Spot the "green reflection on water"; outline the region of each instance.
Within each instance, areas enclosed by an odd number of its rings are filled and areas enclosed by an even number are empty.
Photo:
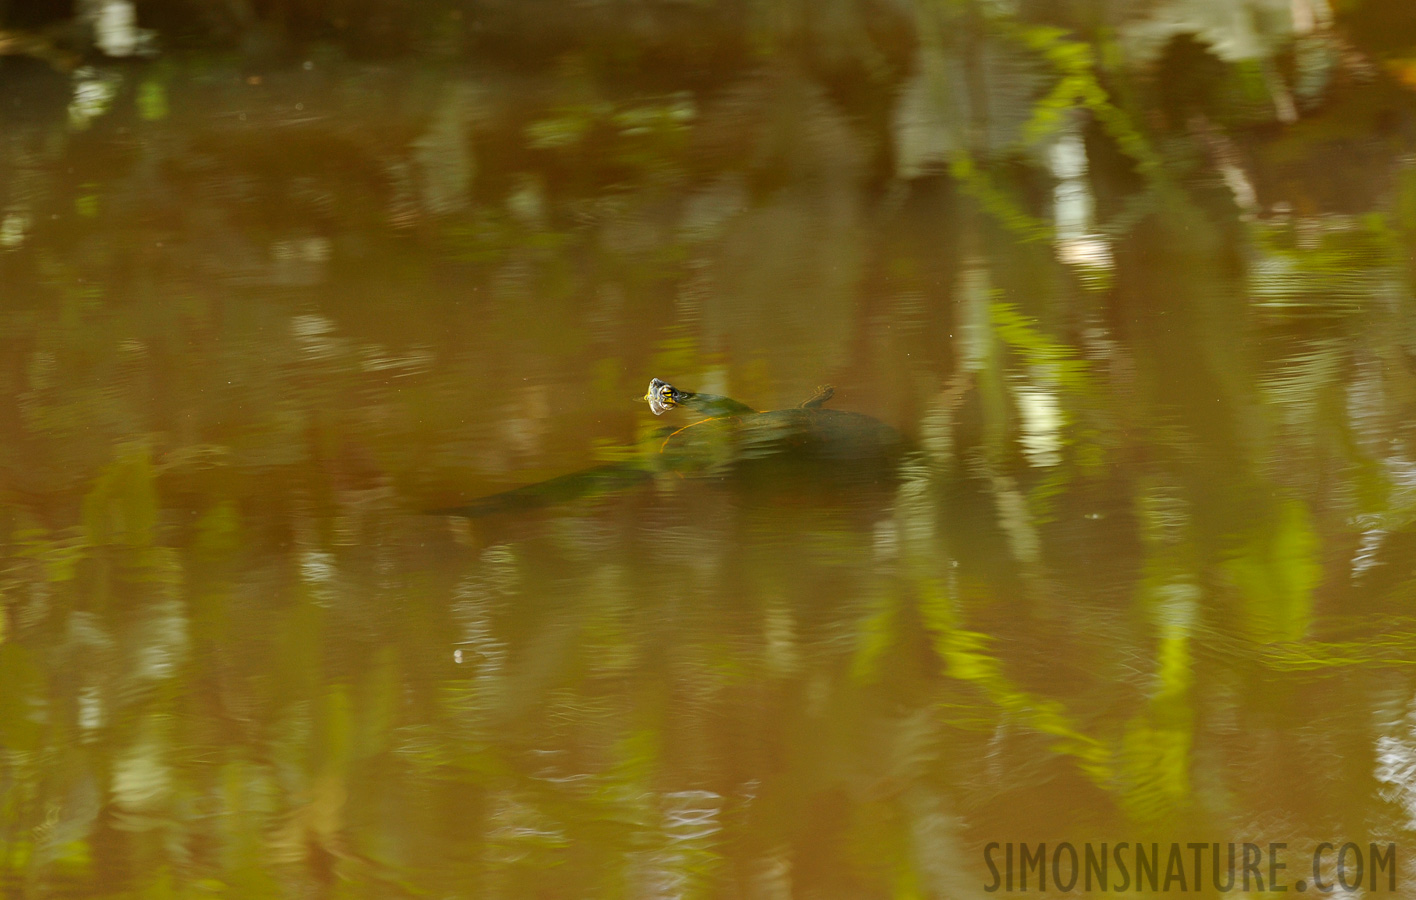
[[[1357,3],[1300,28],[1287,2],[1273,23],[1222,28],[1197,12],[1179,40],[1139,10],[1108,22],[1058,8],[1018,14],[975,3],[916,3],[903,18],[838,3],[833,31],[796,4],[753,3],[747,21],[690,38],[656,18],[637,55],[586,24],[587,47],[554,59],[455,69],[463,19],[426,11],[399,32],[427,54],[371,66],[326,47],[293,66],[206,51],[59,75],[66,58],[42,33],[12,45],[45,64],[0,69],[31,103],[4,109],[0,240],[0,894],[28,895],[957,896],[981,893],[987,841],[1394,840],[1413,817],[1413,638],[1412,251],[1416,242],[1408,44]],[[651,376],[780,411],[833,382],[832,408],[869,414],[902,433],[904,453],[860,491],[790,461],[753,479],[730,452],[468,523],[420,513],[596,466],[637,465],[660,423],[636,399]],[[536,22],[486,22],[488,48],[514,31],[551,41]],[[1066,173],[1049,153],[1065,139],[1084,159]],[[1066,221],[1066,190],[1087,194]],[[667,66],[647,46],[681,51]]]

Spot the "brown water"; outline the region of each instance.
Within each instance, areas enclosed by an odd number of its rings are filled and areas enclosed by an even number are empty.
[[[283,62],[180,54],[64,72],[14,57],[0,62],[0,896],[961,897],[986,895],[1010,845],[1159,846],[1159,889],[1195,888],[1188,847],[1182,881],[1166,875],[1170,842],[1286,843],[1284,884],[1311,878],[1317,844],[1395,845],[1396,892],[1409,894],[1416,809],[1416,431],[1416,267],[1416,135],[1409,46],[1390,48],[1344,20],[1259,35],[1260,48],[1217,58],[1181,41],[1165,56],[1003,17],[970,20],[976,44],[935,36],[924,4],[913,44],[852,77],[781,48],[739,62],[656,68],[573,52],[540,69],[428,54],[364,63],[325,47]],[[765,475],[659,471],[641,485],[472,520],[423,512],[654,450],[654,429],[695,421],[682,409],[655,420],[639,397],[652,376],[770,409],[795,406],[829,381],[832,408],[866,413],[900,431],[907,451],[866,487],[787,459]]]

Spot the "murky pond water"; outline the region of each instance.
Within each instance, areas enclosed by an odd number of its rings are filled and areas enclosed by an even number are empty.
[[[318,42],[284,55],[188,51],[72,67],[52,55],[0,57],[0,896],[958,897],[1051,890],[1105,856],[1112,890],[1218,893],[1235,844],[1235,891],[1332,883],[1411,895],[1416,807],[1416,430],[1416,33],[1379,3],[1282,2],[1241,23],[1196,2],[1077,20],[1077,9],[936,3],[853,14],[794,44],[794,5],[760,2],[741,42],[650,27],[596,53],[597,32],[532,64],[433,47],[374,61]],[[675,432],[704,416],[682,406],[656,418],[642,398],[651,377],[765,410]],[[481,499],[558,477],[553,494]],[[818,411],[798,407],[828,383],[836,392]]]

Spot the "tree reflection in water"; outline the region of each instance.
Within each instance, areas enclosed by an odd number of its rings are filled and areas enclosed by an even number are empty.
[[[649,2],[626,32],[619,3],[583,4],[560,19],[476,4],[345,24],[344,38],[318,3],[262,19],[242,2],[183,32],[179,4],[151,5],[159,55],[115,65],[59,25],[7,20],[1,49],[0,252],[0,882],[6,895],[963,896],[983,893],[987,841],[1395,840],[1413,821],[1416,461],[1411,431],[1416,172],[1410,131],[1416,34],[1381,3],[1272,2],[1243,22],[1202,1],[1086,16],[1063,5],[920,2],[897,8],[751,0],[744,16]],[[467,523],[418,512],[625,458],[658,424],[634,398],[650,375],[779,409],[828,380],[842,388],[831,406],[878,416],[910,443],[874,491],[842,490],[790,467],[762,480],[672,478]]]

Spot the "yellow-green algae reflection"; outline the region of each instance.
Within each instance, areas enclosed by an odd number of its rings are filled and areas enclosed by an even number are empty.
[[[1416,297],[1416,27],[1381,0],[1273,0],[1238,18],[1227,1],[1139,4],[747,0],[743,3],[433,4],[227,4],[198,23],[187,5],[153,1],[130,34],[86,50],[61,24],[0,17],[0,897],[984,897],[987,843],[1288,842],[1290,886],[1320,841],[1406,845],[1416,825]],[[423,514],[547,478],[641,459],[663,423],[638,398],[652,376],[768,409],[791,408],[831,382],[831,408],[866,413],[900,431],[906,450],[867,490],[788,463],[749,479],[729,456],[705,478],[665,471],[538,508],[464,519]]]

